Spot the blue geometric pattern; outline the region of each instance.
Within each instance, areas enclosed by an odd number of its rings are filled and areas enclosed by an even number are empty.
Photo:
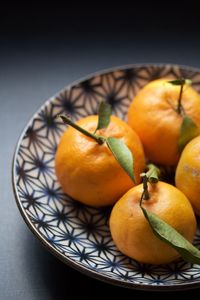
[[[118,251],[111,238],[108,223],[111,208],[98,209],[87,207],[75,201],[63,193],[54,171],[54,157],[57,145],[62,134],[66,127],[56,116],[61,113],[69,114],[74,120],[96,113],[99,103],[104,99],[111,104],[114,114],[125,120],[128,107],[134,96],[141,87],[151,80],[162,77],[182,77],[191,78],[196,89],[200,92],[200,75],[199,71],[182,67],[167,65],[143,65],[141,66],[134,66],[124,69],[117,69],[113,71],[93,76],[61,91],[56,97],[51,99],[35,114],[22,135],[15,154],[13,180],[18,205],[26,221],[33,231],[48,248],[64,261],[84,272],[101,279],[135,288],[157,289],[178,287],[182,289],[192,283],[200,284],[200,266],[190,264],[180,260],[172,264],[159,266],[141,264],[125,256]],[[196,235],[194,243],[200,248],[200,231]]]

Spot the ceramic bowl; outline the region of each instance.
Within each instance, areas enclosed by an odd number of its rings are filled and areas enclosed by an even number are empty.
[[[166,265],[155,266],[142,264],[125,256],[118,251],[111,237],[108,225],[110,209],[96,209],[80,204],[63,193],[55,175],[54,166],[54,158],[57,145],[65,127],[56,116],[62,113],[68,114],[75,120],[96,113],[100,102],[104,99],[111,104],[114,114],[121,118],[126,119],[127,110],[137,91],[153,79],[170,76],[174,78],[184,77],[192,79],[194,88],[200,92],[200,71],[196,69],[174,65],[152,65],[145,64],[121,67],[97,73],[71,84],[47,101],[33,116],[24,130],[18,142],[14,156],[13,165],[13,187],[19,209],[25,221],[31,230],[49,251],[70,266],[86,274],[109,283],[142,290],[171,290],[195,288],[200,286],[200,266],[187,263],[182,260]],[[198,230],[194,242],[196,246],[200,247],[200,235]]]

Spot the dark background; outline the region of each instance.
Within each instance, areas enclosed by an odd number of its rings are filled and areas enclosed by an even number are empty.
[[[162,63],[175,63],[200,67],[199,11],[196,4],[191,1],[172,2],[162,2],[155,4],[151,1],[131,2],[122,1],[108,6],[108,2],[94,1],[90,4],[84,2],[81,6],[78,1],[71,4],[66,2],[65,6],[59,3],[49,4],[44,8],[39,5],[12,5],[2,6],[0,10],[0,134],[1,141],[0,148],[0,277],[0,299],[25,299],[29,300],[44,299],[76,299],[81,292],[82,299],[93,299],[98,296],[102,298],[109,294],[113,297],[120,296],[124,298],[141,296],[145,298],[149,294],[105,284],[89,278],[66,266],[46,251],[25,225],[16,206],[12,190],[11,179],[11,166],[15,145],[22,130],[31,116],[40,106],[47,99],[70,82],[98,70],[131,63],[157,62]],[[184,292],[184,295],[194,295],[194,291]]]

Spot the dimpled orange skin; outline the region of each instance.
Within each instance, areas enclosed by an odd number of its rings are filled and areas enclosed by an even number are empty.
[[[86,136],[70,126],[65,132],[62,137],[55,156],[55,167],[58,180],[60,183],[64,192],[79,201],[85,204],[96,207],[110,205],[114,204],[125,192],[133,186],[133,183],[129,177],[121,167],[105,143],[101,145],[91,138]],[[135,132],[123,121],[112,115],[110,123],[107,128],[97,131],[97,134],[107,137],[113,137],[122,139],[132,152],[134,157],[134,169],[137,185],[140,181],[140,173],[143,171],[145,163],[144,154],[141,142]],[[98,116],[89,116],[78,121],[77,124],[87,130],[93,133],[97,125],[98,120]]]
[[[136,132],[139,136],[143,144],[145,153],[149,159],[157,163],[165,165],[176,165],[179,159],[178,146],[178,141],[183,117],[176,112],[180,89],[180,85],[179,87],[166,82],[171,79],[160,79],[151,82],[141,89],[134,99],[130,106],[128,113],[128,123]],[[182,104],[187,115],[200,127],[200,95],[191,87],[187,85],[184,89],[182,96]]]
[[[179,255],[175,250],[155,236],[148,222],[145,218],[139,205],[140,200],[143,189],[142,183],[127,192],[115,205],[112,210],[110,220],[110,228],[113,239],[119,250],[126,255],[142,263],[155,264],[162,264],[169,263],[177,259]],[[188,240],[192,242],[196,229],[196,221],[192,207],[185,195],[173,186],[163,182],[158,182],[157,184],[149,185],[150,199],[148,200],[143,200],[143,207],[155,214],[173,227]]]
[[[198,136],[187,144],[182,153],[176,170],[176,174],[175,178],[176,186],[187,196],[191,203],[196,213],[200,216],[200,136]]]

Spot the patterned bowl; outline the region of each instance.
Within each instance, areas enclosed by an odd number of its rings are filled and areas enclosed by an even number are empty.
[[[74,83],[64,89],[45,103],[32,118],[24,130],[18,142],[13,161],[13,187],[19,209],[25,221],[31,230],[46,247],[52,253],[65,263],[86,274],[103,281],[131,288],[147,290],[171,290],[195,288],[200,286],[200,266],[187,263],[181,260],[172,264],[158,266],[141,264],[136,261],[125,256],[118,251],[111,237],[108,225],[110,209],[96,209],[82,205],[64,194],[57,180],[54,170],[54,156],[58,142],[65,127],[56,117],[59,113],[67,113],[75,120],[88,115],[96,113],[100,102],[103,98],[110,103],[114,113],[125,120],[128,107],[137,91],[151,80],[166,76],[177,78],[184,77],[192,79],[194,88],[200,91],[200,70],[174,65],[144,65],[134,65],[117,68],[95,74]],[[194,241],[195,245],[200,247],[200,234],[198,230]]]

